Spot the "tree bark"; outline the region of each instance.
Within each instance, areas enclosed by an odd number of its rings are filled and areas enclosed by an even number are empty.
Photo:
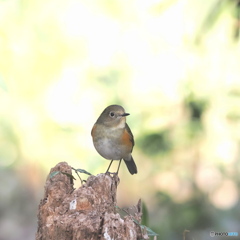
[[[112,239],[117,240],[127,240],[148,239],[147,235],[142,233],[141,227],[136,223],[135,219],[141,222],[141,209],[134,216],[126,215],[123,219],[116,211],[116,198],[117,186],[119,183],[119,178],[115,174],[113,177],[108,174],[100,174],[96,176],[91,175],[82,186],[74,190],[73,181],[71,177],[72,171],[71,167],[67,163],[63,162],[56,165],[50,172],[46,181],[45,186],[44,198],[40,201],[38,216],[38,229],[36,235],[36,240],[89,240],[108,240]]]

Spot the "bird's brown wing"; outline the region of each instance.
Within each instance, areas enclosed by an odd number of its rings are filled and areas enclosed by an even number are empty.
[[[129,138],[132,143],[132,147],[133,147],[135,143],[134,142],[134,138],[132,133],[127,123],[126,124],[126,130],[129,136]]]
[[[91,131],[91,135],[93,138],[94,133],[96,129],[96,125],[95,123]]]

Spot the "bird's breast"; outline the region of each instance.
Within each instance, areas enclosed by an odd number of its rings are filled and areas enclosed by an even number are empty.
[[[93,136],[93,142],[96,149],[99,154],[103,157],[107,159],[114,160],[119,160],[125,157],[130,153],[126,151],[126,147],[122,144],[122,136],[124,129],[118,129],[104,128],[104,126],[97,126],[93,131],[92,138]]]

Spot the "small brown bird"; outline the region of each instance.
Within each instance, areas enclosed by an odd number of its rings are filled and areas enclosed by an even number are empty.
[[[111,160],[111,162],[107,170],[109,170],[113,160],[120,160],[117,172],[118,173],[120,166],[122,158],[123,159],[128,169],[131,174],[137,174],[137,168],[135,163],[131,155],[134,144],[134,140],[133,135],[129,127],[126,122],[126,116],[130,115],[129,113],[125,113],[125,111],[123,107],[119,105],[110,105],[103,111],[97,120],[92,129],[91,134],[93,139],[93,143],[95,148],[100,155],[106,159]]]

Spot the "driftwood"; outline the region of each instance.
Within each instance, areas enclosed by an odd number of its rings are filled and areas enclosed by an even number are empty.
[[[36,235],[36,240],[104,240],[127,240],[148,239],[147,235],[142,233],[141,227],[136,222],[136,218],[140,223],[141,219],[141,210],[139,205],[134,217],[128,214],[123,218],[116,211],[116,193],[119,180],[118,175],[111,176],[108,174],[100,174],[96,176],[91,175],[82,186],[75,190],[73,186],[73,179],[71,178],[72,170],[68,163],[62,162],[52,168],[46,182],[44,197],[40,202],[38,216],[38,229]]]

